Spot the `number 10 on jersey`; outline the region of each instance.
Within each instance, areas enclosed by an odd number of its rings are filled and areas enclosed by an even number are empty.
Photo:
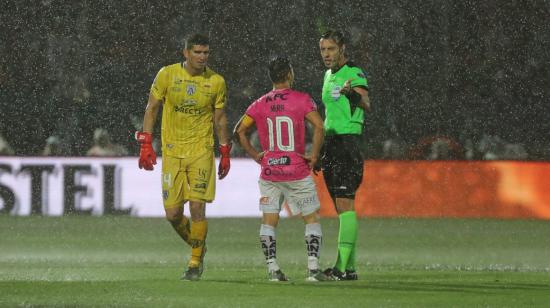
[[[271,118],[267,118],[267,122],[269,138],[269,151],[275,151],[275,142],[279,151],[295,151],[294,135],[293,128],[293,123],[292,119],[286,116],[276,116],[275,119],[275,124]],[[283,145],[283,133],[287,134],[288,145]],[[286,126],[286,132],[283,132],[283,126]],[[283,125],[284,122],[287,125]]]

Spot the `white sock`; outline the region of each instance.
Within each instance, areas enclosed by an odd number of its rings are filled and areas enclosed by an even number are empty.
[[[261,245],[266,261],[268,267],[268,271],[276,271],[280,269],[277,263],[276,258],[276,238],[275,229],[273,226],[262,224],[260,230],[260,241]]]
[[[305,229],[305,239],[308,258],[308,270],[315,270],[319,269],[319,264],[320,252],[322,240],[322,234],[321,225],[318,223],[311,224],[306,224]]]
[[[276,271],[280,270],[280,268],[277,262],[276,258],[272,258],[272,259],[267,260],[266,264],[267,262],[268,270],[269,272]]]

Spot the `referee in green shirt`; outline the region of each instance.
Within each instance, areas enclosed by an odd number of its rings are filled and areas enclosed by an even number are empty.
[[[345,54],[346,43],[344,35],[339,31],[330,30],[322,35],[320,42],[320,51],[324,64],[329,69],[325,72],[322,94],[322,100],[325,107],[325,141],[322,164],[324,178],[339,217],[338,257],[334,267],[327,269],[325,273],[332,276],[337,280],[358,280],[355,266],[355,255],[358,225],[354,204],[355,194],[362,180],[363,174],[363,157],[360,146],[364,120],[364,113],[370,110],[367,79],[363,71],[348,60]]]

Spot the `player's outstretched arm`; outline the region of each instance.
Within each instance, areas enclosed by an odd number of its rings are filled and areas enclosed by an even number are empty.
[[[340,92],[340,93],[345,95],[349,102],[352,107],[358,107],[366,111],[371,111],[370,98],[369,100],[368,91],[365,87],[357,86],[353,87],[351,86],[353,79],[348,79],[344,84]]]

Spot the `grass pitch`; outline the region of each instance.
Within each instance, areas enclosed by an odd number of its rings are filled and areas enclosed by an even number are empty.
[[[117,216],[95,217],[74,216],[64,217],[18,217],[0,216],[0,306],[105,306],[150,307],[389,307],[411,306],[456,307],[462,306],[525,307],[550,305],[550,221],[420,219],[364,219],[360,221],[358,261],[359,281],[314,283],[305,281],[306,263],[303,222],[298,219],[283,219],[277,231],[279,264],[291,279],[288,283],[267,282],[263,256],[258,241],[259,219],[209,219],[208,251],[203,279],[198,282],[186,282],[178,280],[186,266],[189,250],[164,220]],[[337,219],[324,219],[323,224],[324,239],[321,262],[324,268],[332,265],[336,255]]]

